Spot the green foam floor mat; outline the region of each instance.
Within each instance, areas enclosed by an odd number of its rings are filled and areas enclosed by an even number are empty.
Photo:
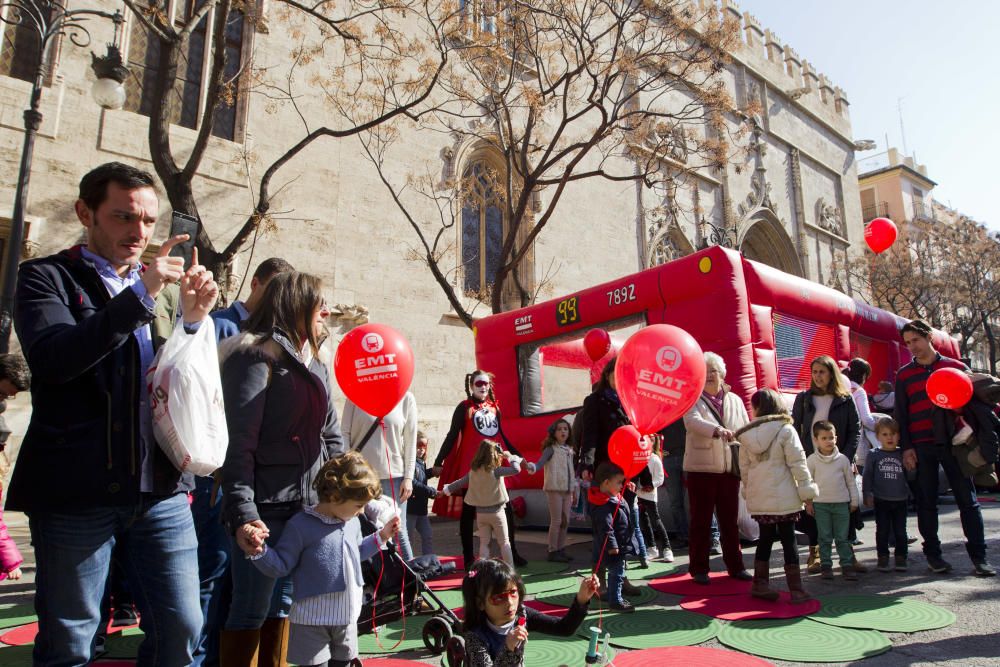
[[[569,563],[562,563],[543,560],[537,561],[529,561],[528,565],[516,569],[519,574],[526,580],[530,577],[541,575],[548,575],[565,572],[569,569]]]
[[[576,592],[579,588],[582,578],[576,576],[559,573],[551,575],[534,577],[524,580],[525,588],[528,595],[540,595],[548,593],[565,592],[571,590]]]
[[[0,629],[10,628],[28,624],[37,621],[33,605],[29,604],[16,604],[14,605],[6,605],[0,608]]]
[[[24,645],[22,646],[5,647],[0,650],[0,663],[5,667],[32,667],[33,663],[32,658],[33,645]]]
[[[780,660],[804,662],[848,662],[864,659],[887,652],[892,647],[889,639],[878,631],[851,629],[828,625],[805,618],[739,621],[724,624],[717,638],[721,643],[736,650],[751,654]]]
[[[524,649],[524,664],[542,667],[554,667],[558,665],[584,665],[589,642],[585,639],[577,637],[557,637],[535,633],[529,637]]]
[[[145,639],[145,635],[141,631],[134,634],[115,633],[108,635],[106,642],[106,652],[101,658],[136,658],[139,647]]]
[[[646,569],[640,569],[637,564],[630,563],[629,567],[626,571],[626,576],[632,579],[651,579],[657,577],[667,576],[680,571],[679,566],[675,563],[668,563],[657,561],[648,562]]]
[[[432,591],[434,595],[438,598],[445,607],[453,610],[465,606],[461,589],[454,590]],[[434,602],[429,596],[425,594],[424,598],[434,606]]]
[[[682,610],[655,608],[637,609],[631,614],[616,614],[605,617],[602,626],[603,631],[610,633],[610,643],[615,646],[631,649],[641,649],[668,646],[688,646],[701,643],[715,638],[719,631],[720,623],[712,618]],[[595,625],[593,617],[577,632],[582,636],[589,637],[589,626]]]
[[[534,599],[550,604],[566,607],[570,606],[577,593],[577,589],[548,593],[543,595],[539,595]],[[638,597],[624,598],[634,605],[641,605],[650,603],[658,598],[658,592],[647,586],[639,585],[640,593]],[[589,608],[590,613],[597,613],[598,609],[603,609],[605,614],[614,613],[608,607],[608,603],[597,599],[592,599]]]
[[[850,628],[909,633],[946,627],[956,622],[956,615],[950,611],[926,602],[905,598],[888,596],[859,594],[857,595],[830,595],[817,597],[822,606],[819,612],[808,615],[811,619],[833,626]]]
[[[370,631],[358,637],[358,645],[360,654],[384,654],[423,649],[424,645],[422,637],[423,626],[432,616],[422,615],[424,616],[408,616],[405,620],[405,637],[403,637],[403,620],[397,620],[380,628],[377,642],[374,634]]]

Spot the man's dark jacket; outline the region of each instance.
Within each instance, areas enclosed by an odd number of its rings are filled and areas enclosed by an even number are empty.
[[[158,349],[172,330],[178,289],[171,285],[160,292],[155,312],[150,312],[130,287],[111,298],[93,263],[85,259],[77,246],[58,254],[22,263],[19,270],[13,323],[32,374],[32,416],[18,455],[7,499],[7,509],[26,511],[68,511],[92,507],[128,505],[139,501],[141,465],[139,400],[147,388],[141,370],[139,345],[133,332],[150,323],[154,349]],[[165,496],[193,489],[193,476],[178,472],[154,442],[148,444],[153,456],[153,494]]]

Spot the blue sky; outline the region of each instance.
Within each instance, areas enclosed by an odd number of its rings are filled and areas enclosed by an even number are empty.
[[[756,16],[762,27],[771,29],[783,43],[788,44],[847,93],[854,138],[876,140],[877,151],[857,154],[859,158],[886,150],[886,134],[890,145],[903,150],[897,102],[901,103],[907,150],[927,167],[928,176],[938,183],[932,194],[938,200],[1000,231],[1000,189],[996,185],[1000,164],[1000,61],[995,48],[1000,27],[1000,1],[941,0],[738,0],[739,8]]]

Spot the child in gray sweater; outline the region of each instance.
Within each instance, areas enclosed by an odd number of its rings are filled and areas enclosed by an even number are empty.
[[[262,530],[257,548],[247,550],[247,555],[263,574],[276,578],[292,575],[294,600],[291,609],[287,661],[304,667],[329,663],[330,667],[346,667],[358,656],[357,625],[362,606],[363,586],[361,562],[374,556],[399,530],[399,516],[391,518],[380,531],[363,538],[358,518],[368,503],[381,495],[381,481],[360,453],[350,452],[327,462],[312,483],[321,501],[317,505],[305,508],[289,520],[276,546],[268,549]]]
[[[900,426],[893,418],[882,418],[876,424],[875,431],[881,447],[869,453],[863,473],[862,490],[866,507],[874,507],[876,519],[876,548],[878,560],[877,569],[886,573],[894,568],[889,563],[889,538],[891,533],[895,540],[895,571],[907,571],[908,543],[906,529],[907,502],[909,490],[901,451],[898,446],[900,435]]]

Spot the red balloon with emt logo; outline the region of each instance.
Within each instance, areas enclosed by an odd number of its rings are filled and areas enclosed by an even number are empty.
[[[334,361],[334,369],[337,382],[344,393],[358,408],[377,418],[385,417],[402,399],[412,382],[414,370],[414,360],[412,351],[407,341],[400,333],[388,326],[380,324],[365,324],[350,331],[342,340],[337,349]]]
[[[898,231],[896,226],[890,219],[881,217],[871,220],[865,227],[864,237],[866,242],[873,252],[879,254],[883,252],[893,245],[897,237]]]
[[[620,467],[624,472],[627,480],[639,474],[647,465],[652,449],[650,440],[642,436],[634,426],[626,425],[616,429],[609,438],[608,447],[608,453],[610,460]]]
[[[648,435],[656,433],[680,417],[694,404],[704,387],[706,374],[703,352],[693,337],[681,328],[665,324],[654,324],[641,329],[627,340],[619,352],[615,371],[616,389],[623,406],[632,423],[641,434]]]
[[[926,392],[932,403],[942,408],[954,410],[962,408],[971,398],[973,394],[973,385],[969,376],[960,370],[953,368],[942,368],[933,372],[928,378],[926,384]]]

